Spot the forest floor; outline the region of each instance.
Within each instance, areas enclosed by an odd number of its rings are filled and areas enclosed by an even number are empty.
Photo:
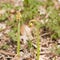
[[[30,32],[31,28],[27,25],[29,24],[23,24],[23,25],[20,30],[21,30],[21,34],[22,34],[20,38],[21,38],[20,45],[21,43],[20,53],[20,57],[15,53],[17,53],[16,49],[17,51],[17,44],[15,40],[13,39],[15,39],[14,35],[15,34],[11,32],[10,34],[10,32],[13,28],[15,32],[15,30],[16,30],[14,26],[15,26],[13,21],[14,15],[15,14],[11,14],[11,13],[15,13],[13,9],[11,9],[10,15],[9,17],[8,15],[8,19],[3,18],[4,17],[5,17],[4,15],[1,19],[1,15],[0,18],[0,60],[36,60],[36,56],[37,52],[36,50],[37,48],[36,44],[36,40],[31,31]],[[40,58],[39,56],[40,59],[38,60],[60,60],[60,38],[51,38],[51,34],[55,32],[49,30],[49,29],[44,26],[42,27],[44,28],[41,28],[39,32],[40,32]],[[48,20],[50,12],[46,13],[46,6],[40,6],[40,14],[43,14],[40,16],[36,17],[36,19],[41,19],[39,21],[43,24],[46,22],[42,19],[45,17],[46,19],[47,24],[48,22]],[[21,0],[16,0],[18,1],[14,0],[16,1],[12,0],[7,0],[9,1],[5,0],[0,0],[0,3],[4,2],[5,3],[10,3],[14,5],[14,6],[18,6],[18,5],[22,6],[23,5]],[[53,7],[60,13],[60,1],[53,0],[51,1],[55,4],[54,5]],[[26,35],[22,35],[25,34],[26,34],[26,31],[29,32],[27,34],[29,34],[31,39],[31,36],[33,38],[32,41],[31,41],[26,40],[28,39]],[[5,10],[3,9],[1,10],[0,8],[0,14],[4,14],[5,12]],[[47,0],[40,0],[43,2],[49,1]],[[52,9],[54,8],[51,9],[49,5],[47,4],[51,11]],[[31,43],[32,42],[32,46],[31,48]],[[24,27],[26,30],[25,32]],[[50,4],[52,5],[51,2]],[[11,23],[12,21],[13,23]]]

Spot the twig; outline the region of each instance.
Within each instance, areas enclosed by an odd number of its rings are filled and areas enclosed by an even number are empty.
[[[47,33],[45,33],[39,36],[42,36],[40,37],[51,34],[51,32]]]
[[[0,50],[0,53],[7,55],[15,56],[15,54],[14,53],[10,53],[3,50]]]

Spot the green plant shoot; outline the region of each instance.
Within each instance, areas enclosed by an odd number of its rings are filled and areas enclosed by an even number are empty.
[[[20,20],[18,23],[18,29],[17,40],[17,55],[20,55]]]
[[[37,60],[41,59],[39,58],[40,56],[40,35],[39,35],[40,23],[39,22],[35,20],[31,20],[30,23],[34,23],[35,27],[36,35],[37,47]]]

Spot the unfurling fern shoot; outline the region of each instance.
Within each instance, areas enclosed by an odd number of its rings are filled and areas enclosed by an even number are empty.
[[[39,22],[35,20],[31,20],[30,23],[32,26],[31,22],[32,23],[35,25],[35,30],[36,40],[37,44],[36,42],[37,48],[37,56],[36,60],[39,60],[40,58],[40,33],[39,35],[40,23]]]

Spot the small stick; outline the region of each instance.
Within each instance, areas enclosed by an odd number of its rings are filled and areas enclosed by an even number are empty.
[[[10,53],[3,50],[0,50],[0,53],[2,54],[14,56],[16,55],[14,53]]]

